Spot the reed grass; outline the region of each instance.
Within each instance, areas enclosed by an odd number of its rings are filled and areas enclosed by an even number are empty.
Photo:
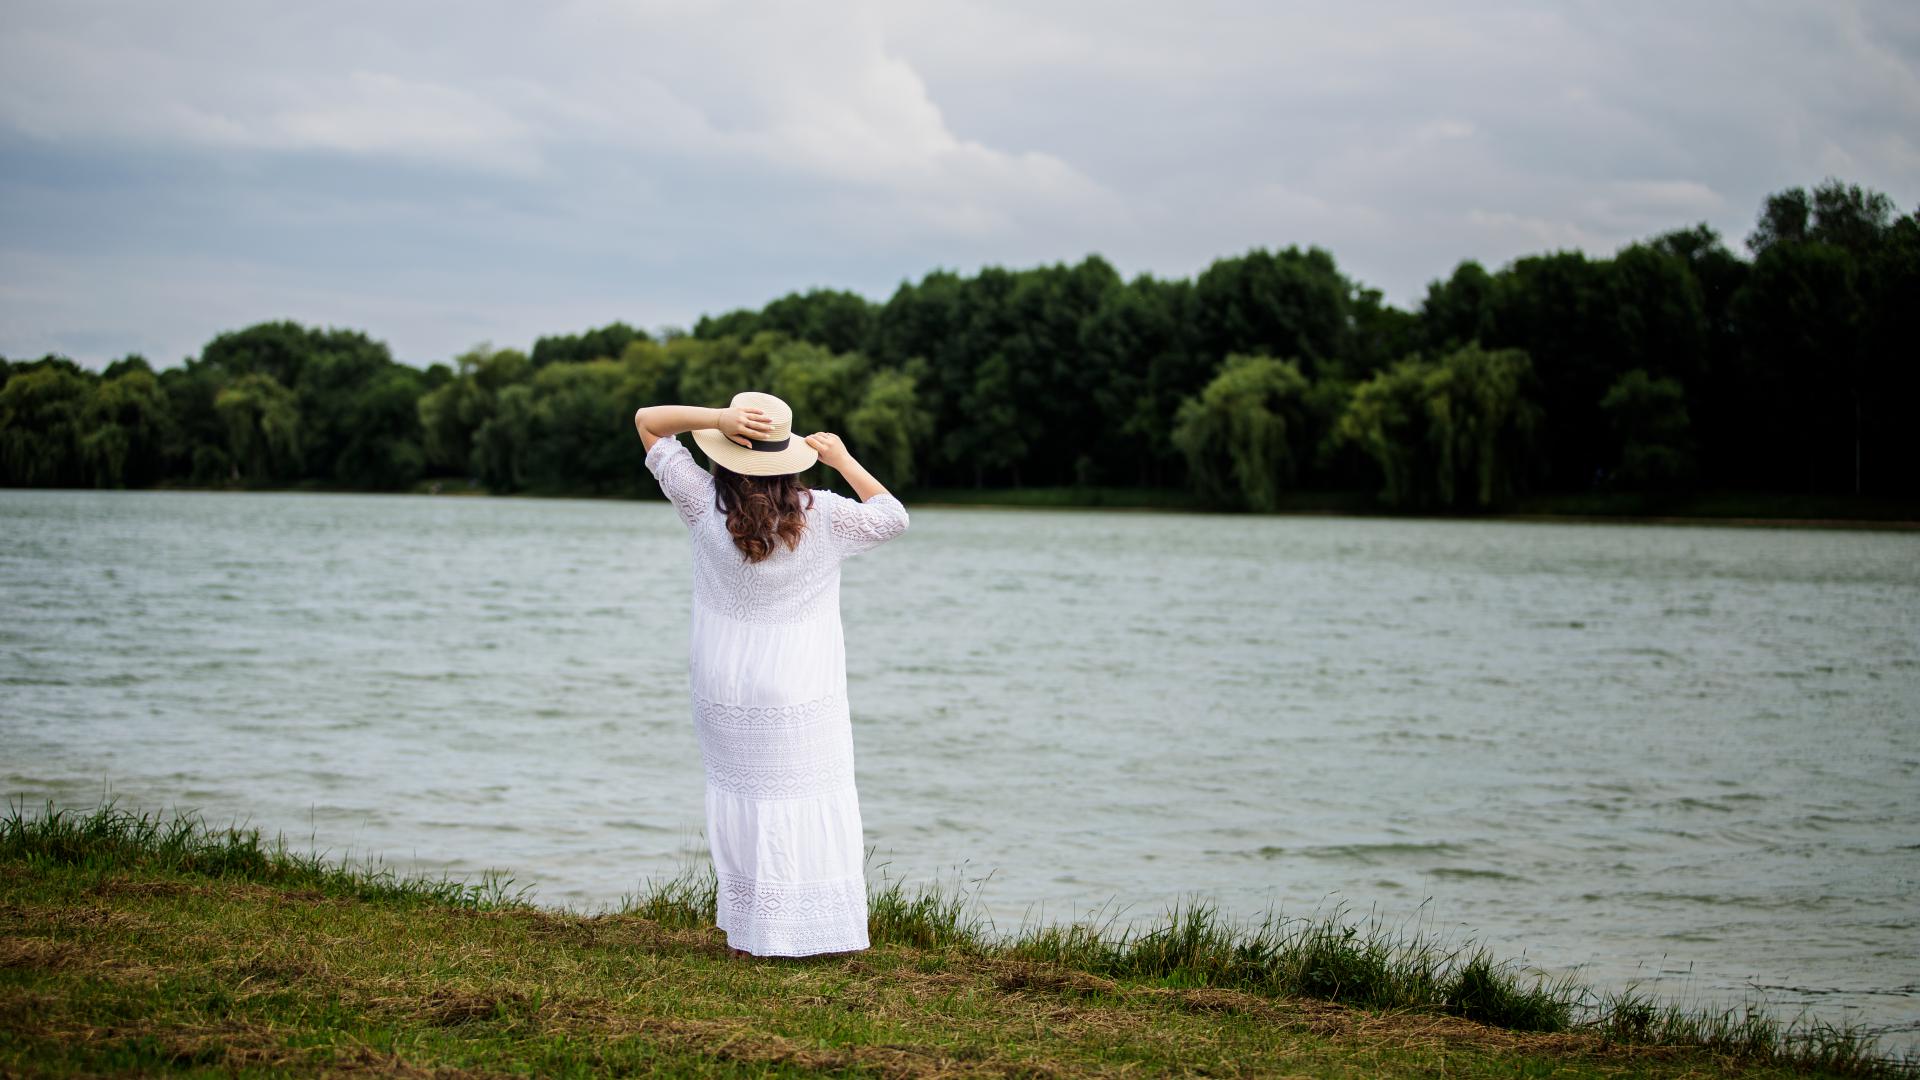
[[[1784,1023],[1759,1005],[1686,1007],[1636,987],[1604,992],[1497,957],[1471,939],[1454,942],[1416,925],[1389,926],[1375,913],[1361,919],[1344,905],[1305,916],[1285,916],[1270,910],[1254,923],[1235,922],[1201,897],[1184,898],[1158,919],[1121,925],[1117,914],[1093,921],[1025,925],[1006,935],[997,931],[978,899],[987,879],[910,883],[882,875],[868,897],[871,942],[919,950],[931,965],[946,957],[1025,962],[1127,984],[1174,988],[1219,988],[1276,998],[1313,999],[1384,1012],[1454,1016],[1517,1032],[1586,1032],[1608,1045],[1673,1048],[1756,1065],[1845,1076],[1920,1078],[1920,1059],[1886,1057],[1863,1029],[1798,1018]],[[210,826],[194,811],[163,816],[119,809],[110,802],[88,811],[48,807],[33,817],[14,804],[0,824],[0,861],[28,870],[77,869],[105,875],[134,869],[263,884],[379,903],[484,911],[539,912],[512,879],[490,870],[475,885],[445,876],[402,875],[371,857],[357,863],[289,850],[282,838],[265,844],[256,828]],[[701,857],[623,897],[615,914],[637,916],[678,931],[712,927],[718,892],[710,862]]]
[[[1236,924],[1205,898],[1182,898],[1158,922],[1118,925],[1117,915],[1098,922],[1046,923],[999,935],[978,900],[984,877],[971,890],[957,873],[953,885],[885,878],[868,894],[871,941],[967,955],[1036,961],[1087,974],[1175,987],[1218,987],[1278,997],[1304,997],[1372,1009],[1441,1013],[1523,1033],[1591,1032],[1620,1045],[1701,1049],[1723,1057],[1845,1076],[1920,1077],[1920,1060],[1887,1057],[1865,1029],[1803,1018],[1784,1023],[1758,1005],[1688,1007],[1661,1001],[1640,987],[1600,992],[1570,974],[1552,975],[1500,957],[1472,939],[1455,943],[1420,927],[1390,927],[1376,912],[1358,920],[1344,904],[1322,913],[1290,917],[1269,910],[1254,924]],[[715,892],[711,863],[691,861],[621,909],[681,927],[712,924]]]
[[[47,804],[45,814],[28,818],[22,801],[10,801],[7,816],[0,820],[0,860],[32,867],[50,865],[110,870],[132,868],[157,869],[218,879],[237,879],[292,888],[307,888],[358,899],[487,909],[524,904],[532,885],[513,887],[515,879],[490,869],[476,883],[448,876],[403,875],[371,854],[358,862],[290,849],[282,836],[266,844],[257,828],[210,826],[198,812],[180,812],[172,817],[119,809],[111,799],[86,812]]]

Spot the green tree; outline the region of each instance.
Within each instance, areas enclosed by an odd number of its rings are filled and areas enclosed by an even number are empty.
[[[710,340],[725,336],[747,339],[761,332],[774,332],[822,347],[833,353],[849,353],[867,348],[878,310],[870,301],[851,291],[816,289],[782,296],[759,311],[739,310],[716,317],[702,317],[695,325],[694,336]]]
[[[348,485],[364,484],[366,476],[388,475],[390,470],[370,469],[360,427],[368,420],[356,399],[369,388],[390,386],[391,380],[381,378],[397,367],[386,345],[356,330],[311,328],[289,321],[262,323],[218,336],[204,348],[198,362],[216,375],[215,383],[225,385],[248,375],[264,375],[295,394],[298,409],[301,474],[277,477],[284,482],[305,476]],[[400,425],[417,424],[417,413],[410,407],[403,413],[390,409],[384,415]],[[417,446],[422,438],[416,430],[407,438]],[[237,462],[235,468],[246,470],[259,463]]]
[[[1099,308],[1084,322],[1081,341],[1094,369],[1102,374],[1088,394],[1099,427],[1087,433],[1097,460],[1106,476],[1129,478],[1145,486],[1175,482],[1185,467],[1183,456],[1172,440],[1174,417],[1182,401],[1199,393],[1212,377],[1218,361],[1193,348],[1190,313],[1192,286],[1187,281],[1163,281],[1143,274],[1124,286],[1108,292]]]
[[[299,386],[307,359],[325,345],[326,334],[311,330],[295,322],[283,320],[255,324],[240,330],[221,333],[203,348],[199,359],[202,364],[217,370],[230,379],[249,374],[263,374],[271,377],[281,386],[291,388]]]
[[[227,422],[213,404],[230,376],[218,366],[189,357],[181,367],[165,369],[158,374],[159,385],[167,400],[167,411],[171,421],[163,441],[164,472],[170,477],[181,477],[198,486],[224,483],[236,472],[228,450]]]
[[[29,486],[76,487],[86,484],[87,461],[83,443],[89,427],[87,413],[92,392],[88,378],[69,362],[51,362],[13,369],[0,393],[0,469],[8,485]]]
[[[1561,489],[1583,489],[1592,485],[1608,464],[1607,431],[1596,404],[1624,368],[1623,359],[1630,356],[1612,262],[1564,251],[1519,259],[1494,279],[1491,336],[1477,343],[1484,348],[1515,348],[1524,351],[1534,364],[1541,404],[1555,422],[1544,434],[1544,456],[1538,459],[1543,478]]]
[[[681,392],[681,377],[691,355],[705,347],[695,339],[683,335],[661,342],[638,342],[631,344],[621,358],[622,374],[616,395],[630,411],[643,405],[659,403],[678,403],[688,399]]]
[[[1920,340],[1920,305],[1912,300],[1920,294],[1920,213],[1898,217],[1862,264],[1861,288],[1866,310],[1860,345],[1862,370],[1860,453],[1856,480],[1863,490],[1888,495],[1920,496],[1920,439],[1913,438],[1910,416],[1913,402],[1920,401],[1920,360],[1915,360],[1915,342]]]
[[[1759,256],[1779,244],[1822,243],[1838,247],[1860,256],[1877,247],[1891,227],[1896,206],[1888,196],[1829,178],[1810,193],[1797,187],[1769,195],[1762,207],[1754,232],[1748,237],[1748,246]]]
[[[419,406],[425,381],[421,371],[398,363],[380,371],[353,396],[347,418],[347,437],[334,463],[333,480],[358,489],[393,490],[406,488],[423,474],[426,464]]]
[[[285,482],[299,474],[303,449],[302,421],[295,394],[277,381],[271,374],[256,372],[239,376],[217,394],[213,405],[228,427],[228,456],[237,474],[236,478],[254,484]]]
[[[1433,440],[1440,448],[1438,492],[1443,504],[1459,505],[1470,491],[1473,502],[1483,509],[1509,497],[1516,488],[1526,455],[1532,448],[1542,411],[1529,397],[1534,369],[1527,354],[1520,349],[1484,350],[1470,346],[1445,355],[1428,381],[1427,393]]]
[[[995,351],[981,360],[973,370],[974,380],[960,400],[966,422],[948,432],[949,456],[970,458],[974,466],[976,487],[987,473],[1007,475],[1013,487],[1021,486],[1019,465],[1029,457],[1029,435],[1033,427],[1024,421],[1028,418],[1015,364],[1005,351]]]
[[[143,487],[155,482],[164,474],[164,450],[170,435],[171,420],[167,398],[150,368],[142,361],[136,366],[122,361],[108,367],[117,374],[100,380],[94,387],[84,418],[86,433],[81,440],[81,451],[95,486],[108,488]]]
[[[1744,347],[1740,386],[1745,425],[1741,430],[1746,483],[1764,488],[1846,492],[1856,489],[1865,387],[1861,344],[1867,312],[1860,289],[1858,261],[1845,248],[1815,241],[1774,243],[1761,253],[1734,304]]]
[[[1119,456],[1114,451],[1112,420],[1085,407],[1100,387],[1114,379],[1116,358],[1087,346],[1086,327],[1125,285],[1117,272],[1104,258],[1089,256],[1072,265],[1059,264],[1019,274],[1008,300],[1008,318],[1019,329],[1004,346],[1004,353],[1013,367],[1015,386],[1029,430],[1026,438],[1032,448],[1030,462],[1014,462],[1016,478],[1024,472],[1036,483],[1085,484],[1103,481]]]
[[[536,339],[531,352],[531,365],[537,369],[555,363],[578,363],[601,359],[616,359],[622,356],[631,343],[650,340],[646,332],[617,321],[604,327],[589,330],[581,334],[544,336]]]
[[[504,388],[497,394],[492,411],[473,434],[473,474],[493,493],[511,493],[525,490],[530,478],[529,460],[532,450],[535,397],[533,388],[525,383],[515,383]]]
[[[1427,382],[1436,365],[1407,357],[1355,386],[1337,428],[1340,439],[1358,448],[1377,464],[1384,482],[1380,497],[1387,505],[1398,507],[1424,507],[1437,501],[1434,479],[1439,471],[1427,408]]]
[[[981,441],[962,402],[974,384],[974,335],[968,332],[972,321],[974,283],[950,271],[934,271],[917,282],[903,282],[876,315],[868,352],[879,364],[897,366],[916,358],[926,360],[927,374],[917,387],[920,400],[934,418],[934,433],[927,457],[919,463],[921,474],[929,483],[981,483],[984,474],[978,461],[968,456],[969,449]]]
[[[533,367],[525,353],[512,349],[495,349],[488,343],[482,343],[457,356],[449,378],[422,394],[417,405],[425,467],[443,474],[473,475],[475,470],[473,454],[474,434],[493,413],[495,400],[501,389],[531,377]]]
[[[1682,383],[1672,378],[1652,378],[1644,369],[1633,369],[1620,377],[1599,404],[1612,429],[1620,460],[1614,475],[1621,485],[1647,489],[1664,489],[1680,485],[1693,477],[1694,465],[1689,420]]]
[[[1346,378],[1363,378],[1418,350],[1423,338],[1422,318],[1386,303],[1381,290],[1354,285],[1348,305],[1353,327],[1350,351],[1339,375]]]
[[[1218,357],[1242,353],[1295,357],[1308,377],[1317,377],[1339,366],[1352,351],[1351,284],[1339,272],[1331,253],[1316,247],[1304,251],[1293,246],[1277,253],[1258,248],[1241,257],[1216,260],[1195,281],[1194,312],[1196,341],[1202,352]]]
[[[794,411],[794,422],[804,429],[795,433],[803,435],[819,430],[844,432],[847,418],[858,406],[873,368],[865,356],[856,352],[834,353],[824,347],[801,340],[783,341],[769,350],[766,378],[767,390],[786,401]]]
[[[1228,357],[1218,374],[1198,395],[1181,403],[1171,438],[1187,457],[1189,473],[1198,488],[1211,500],[1261,511],[1275,510],[1283,493],[1294,484],[1305,452],[1311,447],[1308,400],[1309,383],[1295,360],[1282,361],[1263,355],[1234,354]]]
[[[769,362],[772,352],[787,341],[784,335],[764,331],[745,341],[733,337],[715,340],[681,339],[670,346],[678,361],[678,391],[686,403],[717,407],[725,407],[736,393],[746,390],[762,390],[766,387]]]
[[[531,384],[532,397],[526,431],[528,450],[524,460],[523,483],[542,491],[605,494],[632,492],[638,485],[634,475],[632,414],[635,407],[619,394],[627,371],[619,360],[599,360],[550,364],[537,371]]]
[[[1615,254],[1610,270],[1620,355],[1615,358],[1615,365],[1631,365],[1659,376],[1671,376],[1689,385],[1697,384],[1705,373],[1709,332],[1703,289],[1684,259],[1655,245],[1632,244]]]
[[[1757,254],[1780,243],[1800,243],[1808,240],[1813,216],[1811,200],[1804,188],[1796,187],[1769,195],[1764,202],[1754,231],[1747,238],[1747,246]]]
[[[1494,340],[1494,279],[1477,261],[1468,260],[1460,263],[1446,282],[1436,281],[1430,283],[1420,311],[1421,338],[1428,355],[1438,356],[1465,345]]]
[[[379,418],[370,417],[361,399],[376,387],[383,396],[391,394],[396,370],[417,380],[418,371],[395,364],[386,345],[356,331],[330,330],[309,333],[311,348],[303,360],[295,390],[302,422],[301,434],[306,463],[305,475],[349,486],[390,483],[411,468],[388,471],[369,461],[367,439],[388,440],[398,431],[402,440],[418,446],[422,441],[417,410],[411,403],[403,412],[386,399],[374,407],[379,410]],[[369,421],[377,425],[373,432],[364,430]]]
[[[915,360],[903,368],[882,368],[871,373],[859,403],[846,417],[847,436],[864,460],[870,461],[890,487],[904,488],[916,479],[916,458],[932,431],[932,416],[918,400],[917,385],[925,370],[925,362]]]
[[[1377,462],[1384,478],[1383,500],[1392,505],[1412,508],[1475,505],[1484,509],[1509,498],[1517,488],[1526,456],[1531,449],[1543,412],[1529,396],[1533,365],[1523,351],[1511,349],[1489,351],[1467,345],[1434,362],[1405,359],[1355,387],[1346,413],[1339,422],[1340,437],[1358,446]]]
[[[143,355],[132,353],[109,364],[100,375],[104,379],[111,380],[126,374],[137,371],[151,375],[155,374],[154,369]]]
[[[1715,231],[1704,224],[1655,236],[1647,245],[1681,259],[1700,290],[1706,335],[1696,375],[1688,378],[1691,429],[1697,437],[1698,467],[1702,474],[1720,479],[1736,475],[1744,469],[1741,444],[1750,425],[1747,415],[1738,404],[1743,392],[1743,345],[1734,316],[1734,298],[1747,280],[1750,265],[1730,251]]]

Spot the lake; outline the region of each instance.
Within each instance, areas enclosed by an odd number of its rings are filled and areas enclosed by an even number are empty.
[[[1149,919],[1196,895],[1243,919],[1346,908],[1615,988],[1634,982],[1695,1005],[1764,1001],[1778,1013],[1872,1024],[1895,1049],[1920,1043],[1920,534],[1821,530],[922,508],[902,538],[845,563],[842,602],[869,877],[965,883],[1002,931],[1041,921]],[[505,869],[540,903],[594,911],[704,855],[701,761],[685,695],[690,571],[685,532],[665,502],[314,494],[0,491],[0,774],[12,802],[203,812],[211,823],[252,825],[295,846],[432,874]]]

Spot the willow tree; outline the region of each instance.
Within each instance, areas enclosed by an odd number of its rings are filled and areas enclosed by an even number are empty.
[[[163,450],[171,425],[167,399],[151,369],[131,368],[100,381],[94,388],[85,413],[87,431],[81,440],[81,452],[96,488],[142,487],[158,479],[164,469]]]
[[[1186,457],[1193,481],[1207,499],[1262,511],[1277,509],[1281,494],[1295,482],[1303,450],[1309,445],[1309,384],[1297,362],[1260,355],[1235,354],[1228,357],[1217,375],[1196,396],[1184,400],[1177,413],[1171,439]]]
[[[535,392],[527,383],[514,383],[501,389],[495,399],[491,413],[474,432],[472,444],[472,464],[474,475],[491,493],[510,493],[524,489],[529,483],[529,468],[535,408]]]
[[[427,466],[453,475],[470,475],[478,472],[474,462],[474,435],[493,414],[498,393],[506,387],[527,380],[533,369],[527,354],[515,349],[494,349],[490,343],[482,343],[455,358],[454,377],[420,396],[417,406]]]
[[[903,488],[914,481],[916,450],[924,447],[933,431],[933,416],[919,396],[918,384],[925,371],[924,362],[914,362],[902,368],[884,368],[874,371],[867,381],[860,403],[847,417],[846,433],[862,456],[873,462],[891,484]]]
[[[293,477],[300,469],[303,447],[302,416],[294,393],[269,374],[257,372],[241,375],[217,394],[213,405],[227,425],[228,453],[237,477],[255,483],[282,481]]]
[[[1390,506],[1405,507],[1425,505],[1434,498],[1430,478],[1436,474],[1425,401],[1426,380],[1436,366],[1410,358],[1396,363],[1355,386],[1347,409],[1335,426],[1338,438],[1357,447],[1379,466],[1384,482],[1380,498]]]
[[[0,393],[0,478],[10,485],[80,487],[87,472],[81,444],[88,428],[87,412],[91,389],[87,377],[65,361],[11,374]]]
[[[1520,349],[1485,350],[1469,345],[1442,358],[1437,374],[1429,380],[1429,404],[1436,439],[1441,447],[1439,487],[1444,502],[1458,504],[1463,487],[1471,487],[1474,502],[1483,508],[1511,496],[1534,441],[1542,411],[1529,396],[1533,368],[1529,356]]]
[[[1358,446],[1379,464],[1385,480],[1383,500],[1398,507],[1457,507],[1469,502],[1485,509],[1512,495],[1541,421],[1541,409],[1530,397],[1532,366],[1527,354],[1517,348],[1489,351],[1470,344],[1433,362],[1405,359],[1357,386],[1337,428],[1341,438]]]

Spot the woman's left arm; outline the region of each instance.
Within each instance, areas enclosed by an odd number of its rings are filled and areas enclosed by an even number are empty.
[[[658,439],[698,428],[716,428],[729,438],[744,445],[743,439],[763,438],[772,431],[772,424],[761,409],[751,407],[718,409],[685,405],[655,405],[642,407],[635,412],[635,423],[645,451],[650,451]]]

